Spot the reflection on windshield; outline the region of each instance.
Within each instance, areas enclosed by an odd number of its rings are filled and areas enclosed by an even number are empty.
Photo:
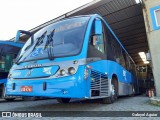
[[[48,58],[48,51],[49,49],[51,53],[54,58],[57,57],[61,57],[70,56],[74,55],[79,54],[82,47],[85,31],[89,18],[90,17],[77,17],[79,18],[74,18],[61,21],[53,24],[41,30],[34,35],[34,42],[32,43],[33,45],[26,50],[27,46],[30,46],[31,44],[31,39],[28,40],[25,45],[22,49],[20,54],[19,57],[22,56],[22,58],[20,58],[19,62],[26,61],[34,60],[39,59],[44,59]],[[52,37],[53,41],[51,40],[48,41],[47,37],[54,29],[54,34]],[[42,38],[43,35],[43,40]]]

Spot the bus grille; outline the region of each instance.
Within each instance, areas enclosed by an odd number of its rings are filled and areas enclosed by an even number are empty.
[[[106,74],[93,70],[91,70],[91,97],[99,97],[97,96],[103,97],[108,96],[108,88],[109,90],[108,82],[108,78]]]

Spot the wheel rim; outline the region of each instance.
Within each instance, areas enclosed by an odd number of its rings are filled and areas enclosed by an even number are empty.
[[[112,90],[111,88],[111,93],[114,97],[115,93],[115,88],[113,84],[111,84]]]
[[[112,85],[112,89],[111,93],[115,101],[117,98],[117,93],[116,88],[114,84],[110,84]]]

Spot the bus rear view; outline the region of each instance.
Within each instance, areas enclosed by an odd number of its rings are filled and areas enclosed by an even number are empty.
[[[83,16],[68,18],[52,24],[42,29],[32,36],[31,36],[22,49],[13,66],[8,77],[7,88],[7,95],[30,96],[38,96],[55,98],[56,97],[59,102],[64,103],[69,102],[71,98],[81,98],[89,99],[102,98],[103,103],[111,103],[115,101],[119,95],[128,95],[134,93],[134,80],[135,78],[132,71],[127,70],[125,60],[126,59],[130,61],[130,63],[133,62],[124,48],[119,42],[114,34],[106,22],[98,15],[91,15],[89,16]],[[116,54],[111,51],[110,39],[115,38],[114,42],[120,47],[118,48],[122,51],[122,55],[116,58],[110,54]],[[134,62],[132,68],[134,67]]]

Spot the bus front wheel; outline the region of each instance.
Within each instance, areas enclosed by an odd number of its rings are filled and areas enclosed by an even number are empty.
[[[112,104],[117,98],[116,94],[114,93],[115,94],[111,94],[110,97],[103,98],[102,101],[103,104]],[[115,92],[115,91],[114,90],[114,92]]]
[[[57,98],[57,101],[60,103],[69,103],[69,102],[71,98]]]
[[[106,104],[110,104],[117,100],[118,96],[118,83],[116,78],[113,78],[111,83],[112,91],[110,97],[107,97],[102,99],[102,103]]]

